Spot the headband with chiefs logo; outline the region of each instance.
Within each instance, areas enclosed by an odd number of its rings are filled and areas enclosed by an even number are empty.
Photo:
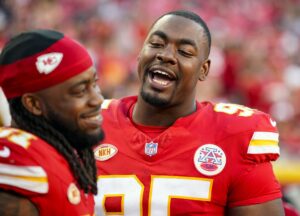
[[[24,93],[35,92],[45,89],[63,82],[68,79],[85,71],[93,65],[92,59],[85,48],[77,42],[62,34],[62,33],[50,30],[36,30],[23,33],[14,38],[6,44],[0,56],[0,84],[7,98],[13,98],[23,95]]]

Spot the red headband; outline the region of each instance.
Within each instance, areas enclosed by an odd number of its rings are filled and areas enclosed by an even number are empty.
[[[7,98],[14,98],[23,95],[24,93],[35,92],[45,89],[63,82],[66,80],[83,72],[93,65],[92,59],[85,48],[75,41],[65,36],[41,52],[19,60],[10,64],[0,66],[0,84]]]

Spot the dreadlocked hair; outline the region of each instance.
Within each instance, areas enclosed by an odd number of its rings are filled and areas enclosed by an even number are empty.
[[[85,193],[97,194],[97,172],[95,160],[93,152],[91,148],[79,151],[75,152],[72,146],[65,137],[61,133],[51,126],[45,118],[35,116],[27,110],[26,110],[21,101],[21,97],[9,99],[10,110],[12,117],[19,128],[32,133],[38,136],[46,141],[65,157],[70,167],[72,172],[80,187]]]

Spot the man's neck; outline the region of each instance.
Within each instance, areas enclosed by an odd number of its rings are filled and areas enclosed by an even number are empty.
[[[194,101],[193,103],[189,104],[177,105],[170,107],[156,107],[149,104],[142,99],[138,98],[137,102],[134,106],[133,110],[132,119],[135,123],[144,125],[153,126],[165,126],[163,127],[171,126],[178,118],[186,116],[196,111],[196,102]]]

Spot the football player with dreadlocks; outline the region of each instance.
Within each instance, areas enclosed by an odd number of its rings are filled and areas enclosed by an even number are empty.
[[[104,134],[101,128],[102,118],[100,109],[103,101],[103,97],[97,83],[97,74],[91,58],[86,49],[77,42],[59,32],[51,30],[35,30],[22,33],[11,39],[5,46],[0,56],[0,85],[7,98],[12,118],[12,127],[0,127],[0,215],[94,215],[94,204],[93,195],[97,194],[96,176],[96,167],[92,149],[94,145],[103,139]]]

